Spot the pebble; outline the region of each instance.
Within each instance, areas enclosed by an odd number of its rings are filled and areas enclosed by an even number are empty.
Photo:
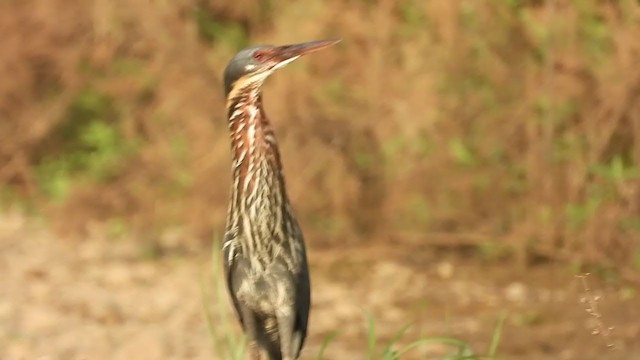
[[[528,293],[527,289],[525,285],[519,282],[515,282],[508,285],[504,291],[505,297],[508,301],[516,303],[524,303],[527,299]]]

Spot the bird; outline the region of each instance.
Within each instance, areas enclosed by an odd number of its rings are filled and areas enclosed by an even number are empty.
[[[233,57],[224,70],[224,85],[232,158],[232,186],[222,247],[224,274],[229,294],[242,328],[249,341],[252,360],[298,360],[307,335],[311,288],[305,244],[302,233],[287,195],[280,154],[273,129],[263,107],[262,92],[264,82],[274,72],[302,56],[336,44],[340,40],[323,40],[281,46],[261,45],[243,49]]]

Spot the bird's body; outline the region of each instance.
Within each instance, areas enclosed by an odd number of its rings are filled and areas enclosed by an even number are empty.
[[[253,345],[255,357],[267,360],[292,360],[297,359],[306,337],[310,300],[310,284],[304,240],[288,199],[276,139],[262,105],[261,87],[264,81],[272,72],[305,53],[330,45],[336,42],[317,42],[281,47],[262,46],[243,50],[232,60],[225,71],[225,90],[227,94],[227,107],[233,159],[232,170],[232,190],[223,247],[225,273],[229,292],[244,331]]]

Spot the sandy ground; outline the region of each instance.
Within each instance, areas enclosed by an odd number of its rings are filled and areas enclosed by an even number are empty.
[[[608,337],[589,334],[596,324],[579,299],[585,295],[579,282],[566,267],[546,266],[519,272],[500,264],[488,264],[435,250],[391,244],[360,245],[340,251],[310,248],[313,288],[313,305],[310,334],[302,359],[315,359],[323,340],[336,330],[339,334],[326,350],[326,359],[366,359],[366,312],[375,317],[380,346],[407,323],[414,323],[403,337],[405,343],[423,337],[453,336],[468,342],[478,354],[487,353],[499,317],[506,315],[498,353],[501,359],[640,359],[640,303],[637,289],[619,284],[606,283],[593,276],[589,279],[593,294],[602,297],[598,304],[606,326],[615,327]],[[37,359],[227,359],[223,340],[238,333],[238,325],[229,319],[229,307],[222,287],[213,285],[211,270],[211,250],[201,245],[186,246],[181,236],[169,234],[151,244],[96,235],[80,242],[58,238],[37,222],[16,214],[4,214],[0,219],[0,360]],[[413,352],[407,359],[434,359],[450,350],[445,345],[434,344]],[[207,328],[206,312],[212,314],[212,332]]]

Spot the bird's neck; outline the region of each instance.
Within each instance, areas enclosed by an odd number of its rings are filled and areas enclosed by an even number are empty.
[[[227,105],[233,160],[232,169],[233,175],[232,198],[232,206],[241,207],[247,209],[249,213],[256,212],[248,210],[254,208],[266,210],[270,207],[272,211],[279,211],[273,207],[282,208],[287,205],[287,199],[279,151],[275,135],[263,108],[260,90],[246,92],[228,100]]]

